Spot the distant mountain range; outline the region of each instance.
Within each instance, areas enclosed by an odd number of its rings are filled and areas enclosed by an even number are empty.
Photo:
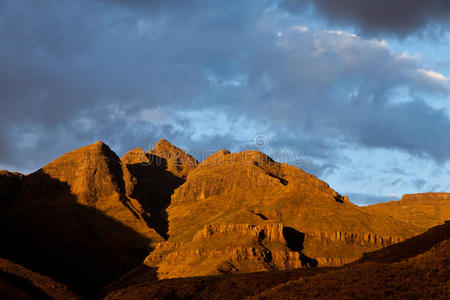
[[[135,284],[145,277],[146,281],[158,279],[269,271],[273,274],[285,271],[281,277],[290,282],[298,268],[309,269],[301,271],[328,280],[326,268],[351,263],[345,270],[366,266],[383,252],[366,253],[404,241],[450,219],[450,193],[432,193],[403,196],[402,200],[362,207],[357,206],[335,191],[326,183],[296,167],[274,161],[264,153],[253,151],[234,153],[222,149],[200,163],[183,150],[162,139],[155,145],[155,149],[145,152],[140,148],[132,150],[120,159],[106,144],[100,142],[69,152],[28,176],[0,170],[0,233],[2,237],[0,256],[8,261],[58,281],[84,296],[93,296],[100,289],[110,284],[103,292]],[[290,287],[312,285],[301,281],[290,283]],[[276,290],[266,290],[263,298],[271,296]],[[416,244],[408,244],[410,248],[418,248]],[[179,278],[176,284],[185,284]]]

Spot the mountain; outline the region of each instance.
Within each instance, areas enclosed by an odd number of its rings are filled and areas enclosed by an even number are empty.
[[[162,139],[149,152],[137,147],[120,158],[104,143],[98,142],[65,154],[33,173],[26,175],[4,171],[0,171],[0,256],[44,276],[48,276],[68,286],[82,296],[90,297],[103,286],[118,287],[143,278],[147,281],[168,278],[270,271],[287,280],[296,274],[315,274],[323,272],[327,268],[308,268],[338,266],[360,259],[364,254],[402,241],[426,230],[427,226],[449,217],[448,199],[445,194],[433,197],[407,196],[398,203],[359,208],[335,191],[326,183],[294,166],[276,162],[265,154],[257,151],[246,151],[237,153],[221,150],[199,163],[190,154]],[[283,272],[299,268],[303,271]]]
[[[154,163],[144,164],[126,164],[104,143],[98,142],[65,154],[37,171],[26,176],[3,172],[0,177],[2,208],[0,212],[0,233],[2,237],[0,256],[10,259],[42,274],[50,276],[72,287],[81,293],[97,289],[140,264],[156,242],[164,240],[164,234],[159,233],[160,208],[165,206],[174,188],[185,180],[167,170],[167,166]],[[153,158],[166,161],[153,153]],[[141,191],[142,185],[148,185],[143,188],[147,195]],[[141,171],[146,176],[139,176]]]
[[[450,193],[423,193],[421,194],[411,194],[403,195],[402,199],[397,201],[393,201],[362,207],[361,209],[367,212],[383,216],[390,216],[406,223],[420,228],[424,230],[441,223],[450,217]]]
[[[151,282],[141,273],[110,286],[105,299],[140,299],[144,298],[159,299],[317,299],[449,299],[450,293],[450,270],[448,266],[450,262],[450,222],[433,228],[422,234],[399,243],[365,255],[361,260],[338,268],[320,268],[240,274],[231,274],[227,276],[214,276],[190,278],[169,279]]]
[[[395,243],[420,232],[420,228],[390,217],[366,212],[350,202],[316,177],[290,165],[277,163],[261,152],[247,151],[237,153],[221,150],[202,162],[188,174],[186,182],[173,192],[168,210],[169,240],[158,244],[155,249],[145,260],[145,265],[157,270],[158,278],[200,276],[232,272],[245,272],[296,268],[308,266],[336,266],[358,259],[363,253]]]

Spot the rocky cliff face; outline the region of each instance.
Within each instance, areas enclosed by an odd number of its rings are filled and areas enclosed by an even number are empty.
[[[259,226],[248,224],[233,224],[229,225],[215,224],[205,226],[202,230],[198,231],[193,238],[193,241],[205,239],[210,239],[213,235],[222,234],[242,234],[252,236],[256,239],[260,238],[270,242],[280,242],[284,243],[285,241],[283,234],[283,224],[278,223],[276,224],[271,224],[257,225]]]
[[[187,273],[191,276],[236,272],[246,272],[297,268],[317,265],[317,261],[308,257],[301,252],[301,233],[297,232],[297,237],[289,236],[289,231],[294,229],[285,227],[280,223],[268,223],[260,225],[244,224],[215,224],[207,225],[196,233],[191,241],[178,243],[168,242],[158,244],[155,250],[146,259],[144,263],[149,266],[158,265],[158,277],[165,278],[186,277]],[[298,243],[296,250],[294,244]],[[169,259],[171,263],[167,263]]]

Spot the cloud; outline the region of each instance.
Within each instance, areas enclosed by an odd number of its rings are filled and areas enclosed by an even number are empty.
[[[304,12],[307,8],[312,6],[318,13],[324,16],[331,22],[335,24],[341,24],[355,26],[365,35],[393,34],[402,37],[434,27],[440,30],[448,30],[450,24],[449,20],[450,14],[450,2],[446,0],[398,0],[394,1],[386,0],[342,0],[338,1],[332,0],[282,0],[281,7],[291,12]]]
[[[450,78],[446,77],[442,74],[431,70],[418,69],[417,71],[423,75],[427,77],[432,80],[441,81],[446,81],[450,80]]]
[[[318,30],[308,24],[299,24],[287,17],[270,1],[199,1],[153,1],[49,1],[35,5],[23,0],[5,0],[0,11],[0,117],[0,165],[31,171],[63,153],[100,139],[111,145],[120,155],[137,146],[145,147],[163,137],[183,147],[197,149],[238,148],[252,144],[255,136],[262,133],[269,137],[271,150],[294,152],[301,149],[310,163],[304,167],[319,175],[337,173],[344,158],[340,150],[353,147],[395,149],[417,156],[442,161],[450,159],[450,122],[446,111],[437,109],[430,105],[427,98],[437,94],[448,97],[448,75],[440,74],[427,66],[418,58],[393,52],[385,40],[369,39],[344,31]],[[394,96],[399,87],[404,91],[400,101]]]
[[[417,155],[429,156],[441,161],[449,159],[448,145],[442,145],[442,141],[448,140],[447,133],[438,128],[449,128],[450,122],[446,111],[433,108],[417,96],[422,93],[444,93],[448,98],[448,87],[445,82],[438,86],[434,78],[424,82],[424,76],[429,77],[429,73],[417,76],[420,63],[417,59],[392,52],[384,41],[363,39],[353,34],[340,31],[325,31],[313,33],[288,32],[280,43],[278,56],[282,58],[268,68],[263,76],[270,76],[271,92],[259,95],[259,107],[265,107],[268,116],[273,116],[275,126],[290,128],[294,128],[298,135],[330,138],[337,145],[336,140],[343,140],[372,148],[392,148],[401,149]],[[407,89],[407,95],[399,102],[394,100],[393,94],[398,86]]]

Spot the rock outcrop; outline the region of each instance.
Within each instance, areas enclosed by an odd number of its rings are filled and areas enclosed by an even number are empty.
[[[205,226],[202,230],[198,231],[193,238],[193,241],[204,239],[208,239],[212,236],[216,234],[243,234],[252,236],[256,239],[260,238],[272,242],[285,242],[283,234],[283,224],[279,223],[275,224],[266,224],[257,226],[249,224],[234,224],[230,225],[214,224]]]
[[[297,249],[291,249],[288,232],[292,228],[286,228],[280,223],[267,223],[262,225],[242,224],[215,224],[207,225],[195,234],[192,241],[186,243],[182,242],[178,243],[169,242],[157,244],[156,248],[146,259],[144,263],[149,266],[159,263],[158,274],[159,278],[168,278],[185,277],[187,272],[192,276],[231,272],[246,272],[283,269],[291,269],[318,265],[315,260],[306,256],[301,250],[300,239]],[[300,237],[302,233],[297,233]],[[170,260],[170,264],[165,263]]]

